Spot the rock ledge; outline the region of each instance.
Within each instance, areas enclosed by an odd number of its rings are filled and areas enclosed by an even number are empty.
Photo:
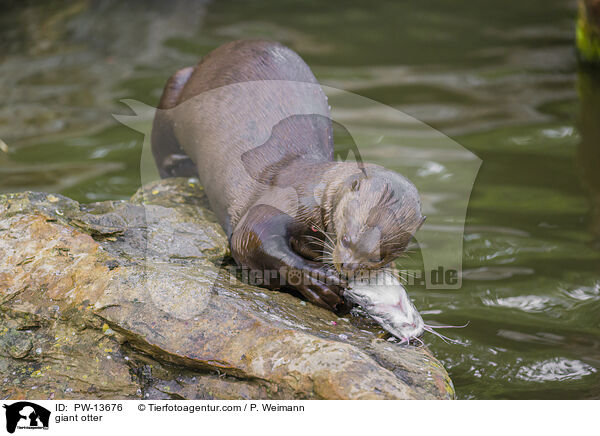
[[[453,386],[444,368],[427,349],[401,345],[378,338],[380,327],[355,313],[343,318],[284,293],[244,285],[220,266],[229,261],[226,237],[210,211],[201,188],[194,179],[169,179],[145,185],[128,201],[113,201],[84,205],[59,195],[29,192],[0,196],[0,365],[2,398],[19,399],[390,399],[453,399]]]

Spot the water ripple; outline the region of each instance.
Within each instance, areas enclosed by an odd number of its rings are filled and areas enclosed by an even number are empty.
[[[517,373],[517,378],[528,381],[537,382],[553,381],[576,380],[595,373],[596,369],[579,360],[571,360],[563,358],[556,358],[537,362],[529,366],[522,366]]]

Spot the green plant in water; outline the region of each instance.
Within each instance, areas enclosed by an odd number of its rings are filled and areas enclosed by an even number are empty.
[[[587,63],[600,65],[600,26],[592,21],[584,1],[579,1],[579,9],[576,27],[576,46],[581,60]]]

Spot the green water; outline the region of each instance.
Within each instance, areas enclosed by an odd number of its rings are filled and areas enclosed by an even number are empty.
[[[471,323],[467,328],[446,332],[466,345],[449,345],[428,334],[423,338],[450,372],[459,398],[581,398],[600,398],[600,101],[600,78],[578,68],[573,48],[574,1],[561,0],[449,1],[310,2],[288,1],[156,2],[46,2],[36,7],[10,1],[0,14],[0,135],[9,147],[9,154],[0,152],[0,191],[39,190],[64,194],[84,202],[129,197],[140,184],[139,162],[143,136],[116,122],[112,115],[130,113],[118,100],[129,98],[155,105],[167,78],[175,69],[194,64],[201,55],[224,42],[241,37],[264,37],[279,40],[299,52],[322,83],[374,99],[419,119],[464,147],[483,161],[469,203],[463,253],[464,279],[460,290],[428,290],[421,286],[410,286],[411,296],[427,321],[443,324]],[[429,226],[444,223],[453,205],[453,181],[461,178],[461,166],[454,157],[421,144],[416,152],[399,127],[386,125],[376,112],[354,108],[348,113],[372,129],[387,128],[386,139],[363,150],[364,158],[403,172],[421,188]],[[420,250],[413,252],[403,266],[414,267],[420,265]]]

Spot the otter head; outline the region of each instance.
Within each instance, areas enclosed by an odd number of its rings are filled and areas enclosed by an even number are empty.
[[[339,272],[349,273],[359,270],[375,269],[384,266],[402,254],[414,234],[426,219],[421,215],[419,194],[415,186],[403,176],[380,167],[369,167],[363,172],[356,173],[346,179],[338,195],[333,220],[333,225],[336,236],[332,254],[332,260],[335,267]]]

